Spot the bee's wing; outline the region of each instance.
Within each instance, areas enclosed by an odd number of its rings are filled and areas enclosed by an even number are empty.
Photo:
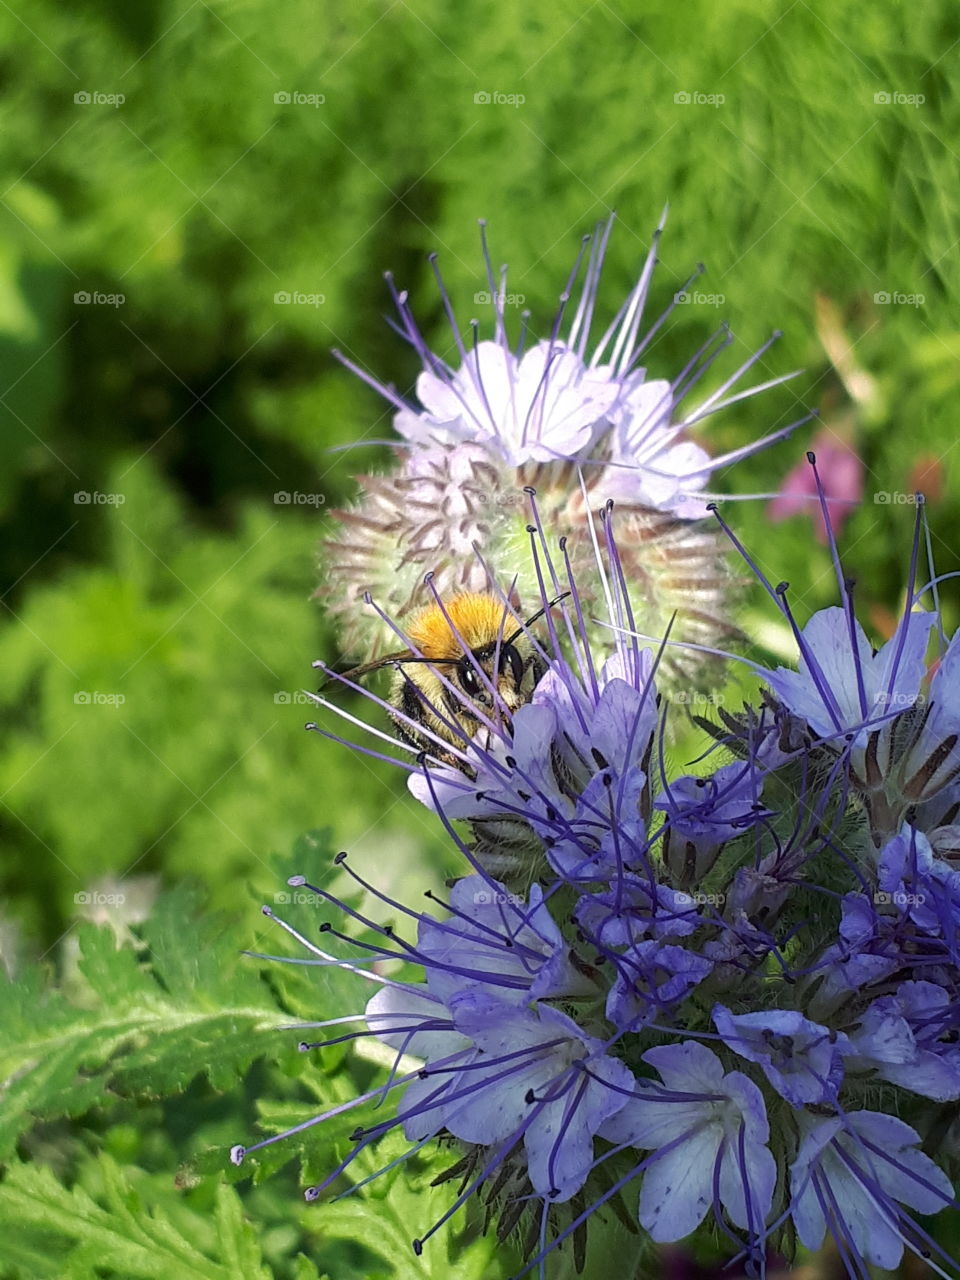
[[[324,683],[324,688],[332,683],[346,680],[355,681],[363,676],[387,666],[400,662],[415,660],[415,656],[410,648],[385,655],[366,663],[353,668],[345,672],[332,675]]]

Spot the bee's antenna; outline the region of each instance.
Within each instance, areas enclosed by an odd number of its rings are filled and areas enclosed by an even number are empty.
[[[526,620],[504,643],[511,644],[522,634],[524,630],[533,624],[546,614],[547,612],[572,594],[570,590],[567,590],[558,595],[537,612]]]

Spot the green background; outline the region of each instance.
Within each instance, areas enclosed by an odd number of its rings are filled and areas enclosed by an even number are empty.
[[[600,309],[611,315],[636,275],[664,204],[671,206],[650,308],[655,317],[701,259],[709,270],[697,289],[723,299],[680,306],[648,354],[650,374],[671,377],[722,318],[737,337],[725,371],[782,328],[758,375],[803,368],[803,376],[709,425],[709,447],[731,449],[816,407],[826,427],[852,442],[866,463],[865,500],[844,531],[849,566],[879,637],[901,598],[914,511],[906,498],[924,475],[937,568],[955,571],[957,395],[960,373],[957,311],[960,12],[949,2],[867,7],[853,0],[571,4],[556,0],[482,5],[245,3],[16,0],[0,6],[0,520],[2,524],[0,811],[3,961],[17,979],[33,960],[62,981],[86,895],[124,892],[127,912],[105,904],[98,917],[119,932],[163,890],[190,881],[201,911],[225,911],[232,955],[259,937],[256,901],[272,901],[286,873],[320,866],[271,862],[305,830],[327,825],[361,870],[412,901],[456,860],[394,774],[302,731],[313,659],[337,657],[337,641],[315,600],[318,544],[360,472],[386,464],[390,417],[383,402],[331,358],[333,347],[405,390],[418,373],[415,356],[386,326],[390,268],[439,352],[452,348],[426,255],[434,249],[462,321],[478,313],[472,295],[484,286],[476,218],[487,217],[493,254],[544,332],[583,233],[616,208]],[[758,501],[726,508],[773,580],[791,579],[800,612],[833,599],[828,559],[804,516],[771,528]],[[203,1141],[159,1110],[134,1125],[119,1157],[147,1171],[158,1188]],[[123,1127],[118,1117],[81,1115],[30,1153],[65,1177]],[[817,431],[816,427],[716,479],[729,494],[773,492]],[[276,1275],[292,1275],[294,1244],[278,1199],[248,1206]],[[246,1076],[246,1103],[210,1090],[223,1127],[206,1145],[243,1138],[251,1096],[280,1088],[274,1075]],[[838,343],[848,345],[855,377],[831,363]],[[276,492],[310,495],[309,503],[276,503]],[[190,1123],[202,1127],[211,1113],[198,1102]],[[746,619],[770,618],[758,602]]]

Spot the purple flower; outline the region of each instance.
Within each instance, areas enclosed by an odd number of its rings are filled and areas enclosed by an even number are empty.
[[[628,1067],[608,1055],[603,1044],[584,1033],[571,1018],[546,1003],[526,1009],[502,1002],[481,989],[470,989],[452,996],[447,1003],[451,1026],[447,1041],[438,1041],[439,1056],[428,1058],[419,1078],[408,1084],[397,1111],[408,1139],[415,1142],[444,1129],[462,1141],[511,1150],[523,1141],[529,1177],[536,1193],[556,1203],[567,1200],[581,1188],[593,1164],[593,1138],[601,1126],[623,1106],[635,1084]],[[386,987],[367,1007],[373,1029],[381,1024],[387,1011],[399,1019],[417,1014],[406,1005],[404,992]]]
[[[725,1044],[736,1053],[760,1066],[768,1080],[782,1097],[798,1108],[805,1104],[834,1102],[843,1077],[843,1054],[847,1047],[846,1036],[810,1021],[797,1011],[775,1009],[735,1016],[720,1004],[713,1009],[713,1020]]]
[[[919,609],[919,599],[929,587],[915,591],[923,505],[918,506],[906,606],[892,637],[878,650],[873,650],[854,612],[852,583],[844,578],[838,551],[831,531],[830,546],[844,604],[818,611],[801,631],[786,601],[786,582],[774,589],[727,527],[723,525],[792,628],[799,648],[799,669],[758,670],[776,696],[780,706],[806,724],[813,733],[850,757],[849,783],[865,797],[875,846],[897,832],[912,806],[929,801],[960,778],[960,631],[953,637],[937,663],[926,700],[920,691],[927,672],[926,653],[932,628],[943,636],[938,612]],[[815,466],[812,471],[823,513],[828,499]],[[960,842],[952,831],[943,837],[943,846],[953,856]]]
[[[612,419],[632,416],[629,393],[620,377],[610,366],[588,367],[577,353],[560,342],[543,341],[518,355],[502,342],[484,340],[463,353],[461,366],[454,370],[437,365],[437,372],[425,367],[416,381],[416,395],[421,407],[401,408],[393,420],[398,433],[413,445],[428,446],[466,443],[484,446],[513,468],[529,462],[548,462],[560,457],[588,457],[599,436],[609,431]],[[670,405],[670,384],[662,382],[646,385],[650,408]]]
[[[800,1239],[809,1249],[819,1249],[828,1228],[842,1250],[862,1272],[865,1263],[892,1270],[899,1265],[904,1249],[904,1225],[910,1222],[899,1206],[904,1203],[922,1214],[931,1214],[953,1202],[951,1182],[929,1157],[914,1148],[921,1141],[915,1130],[897,1118],[872,1111],[859,1111],[843,1116],[819,1118],[804,1112],[798,1115],[803,1137],[790,1175],[791,1197],[790,1211]]]
[[[593,946],[606,949],[628,947],[639,941],[650,937],[659,939],[686,936],[694,932],[702,922],[698,908],[689,894],[658,884],[654,878],[624,873],[615,882],[611,888],[582,896],[576,908],[573,918]]]
[[[960,630],[954,635],[940,660],[930,684],[929,703],[915,739],[900,767],[904,795],[912,802],[927,800],[955,781],[960,773]]]
[[[481,824],[499,820],[520,821],[545,847],[555,871],[571,881],[594,881],[603,875],[615,875],[625,861],[643,861],[649,842],[639,809],[648,778],[643,767],[658,720],[652,657],[646,650],[625,649],[612,655],[597,671],[585,665],[581,676],[562,658],[554,661],[538,684],[528,705],[522,706],[500,730],[472,740],[465,755],[473,776],[446,766],[410,775],[409,788],[419,800],[448,817]]]
[[[939,1102],[954,1101],[960,1097],[960,1049],[956,1042],[960,1017],[956,1003],[942,987],[926,981],[915,980],[902,983],[894,995],[877,998],[864,1013],[859,1027],[848,1036],[854,1052],[847,1060],[848,1070],[874,1068],[880,1078]]]
[[[606,659],[594,678],[575,675],[565,663],[556,662],[537,687],[533,702],[552,706],[562,731],[558,738],[557,746],[565,770],[585,784],[600,770],[609,770],[618,778],[639,766],[645,757],[657,720],[656,691],[653,681],[653,656],[647,649],[632,650],[624,647]]]
[[[663,1017],[669,1019],[671,1009],[687,997],[713,970],[712,961],[681,946],[661,943],[651,939],[635,943],[621,954],[608,953],[607,957],[614,965],[616,977],[609,990],[606,1006],[607,1018],[621,1030],[635,1031],[647,1023]]]
[[[677,1241],[700,1227],[741,1230],[752,1267],[762,1275],[768,1235],[794,1229],[813,1248],[830,1229],[851,1277],[898,1262],[904,1248],[937,1250],[908,1215],[952,1204],[950,1185],[903,1120],[853,1108],[874,1093],[932,1137],[947,1130],[960,1090],[960,701],[954,701],[960,640],[950,644],[924,703],[926,648],[938,615],[916,612],[921,523],[915,533],[906,611],[892,639],[874,653],[854,614],[853,588],[829,539],[844,607],[818,612],[801,632],[780,588],[753,567],[798,640],[800,670],[771,672],[759,705],[718,713],[697,763],[722,750],[725,763],[703,778],[672,770],[657,682],[690,635],[665,634],[655,652],[639,647],[651,630],[633,609],[628,584],[640,581],[613,538],[611,507],[561,539],[552,558],[556,489],[547,500],[530,498],[529,548],[539,614],[522,610],[513,534],[494,558],[477,556],[489,589],[509,601],[533,677],[501,713],[445,723],[442,735],[389,705],[399,738],[371,729],[412,775],[411,789],[437,815],[464,858],[466,876],[450,886],[448,910],[426,914],[380,894],[337,856],[337,867],[409,926],[379,929],[368,915],[313,884],[311,892],[362,927],[357,943],[326,919],[322,925],[353,958],[329,955],[286,922],[278,922],[312,954],[298,963],[342,968],[379,987],[363,1014],[304,1025],[335,1028],[330,1039],[300,1046],[310,1051],[373,1035],[397,1055],[387,1080],[289,1132],[374,1101],[373,1123],[355,1131],[355,1148],[310,1196],[317,1197],[368,1146],[399,1125],[411,1145],[388,1168],[438,1136],[469,1146],[448,1176],[465,1178],[454,1208],[479,1191],[504,1232],[526,1217],[530,1271],[626,1186],[637,1186],[639,1223],[656,1241]],[[470,452],[470,473],[482,493],[474,452],[488,450],[490,468],[537,467],[568,499],[572,470],[550,450],[576,450],[574,462],[614,472],[619,439],[640,448],[641,399],[652,387],[630,361],[640,294],[612,326],[610,361],[592,360],[584,346],[590,307],[573,319],[577,338],[554,331],[547,349],[509,350],[501,339],[474,346],[449,368],[426,353],[421,411],[405,406],[411,473],[433,449]],[[458,660],[440,657],[431,688],[442,716]],[[670,588],[682,593],[699,572],[675,544]],[[593,598],[581,594],[582,564],[593,555]],[[575,496],[587,508],[591,490],[581,471]],[[465,509],[458,531],[475,528]],[[594,290],[600,258],[587,269]]]
[[[409,983],[390,982],[383,984],[367,1004],[364,1019],[370,1031],[380,1040],[401,1054],[426,1061],[457,1060],[471,1048],[471,1039],[455,1029],[445,1004],[425,987]]]
[[[767,344],[697,406],[681,414],[679,408],[730,339],[721,329],[675,381],[649,378],[639,359],[664,317],[643,337],[640,332],[663,222],[659,227],[638,279],[607,330],[596,340],[591,334],[612,217],[594,236],[581,294],[564,332],[567,302],[583,255],[578,256],[549,336],[528,346],[526,323],[516,346],[508,342],[505,319],[505,272],[497,283],[482,237],[494,323],[494,338],[480,341],[475,320],[472,345],[465,346],[439,273],[437,277],[456,347],[456,363],[448,364],[429,349],[415,321],[405,292],[392,291],[399,315],[398,330],[416,350],[424,365],[416,384],[416,402],[404,400],[346,359],[342,361],[395,405],[394,427],[410,447],[414,461],[418,452],[467,446],[483,448],[496,468],[542,467],[571,459],[603,472],[596,478],[604,497],[659,509],[687,519],[705,514],[701,492],[714,469],[749,455],[789,433],[792,426],[735,453],[714,458],[687,437],[689,429],[714,413],[786,380],[790,374],[729,395],[736,383],[768,349]]]
[[[955,936],[960,920],[960,873],[951,864],[936,856],[927,837],[906,822],[899,833],[889,840],[880,853],[877,868],[877,892],[874,900],[881,909],[895,912],[917,927],[930,938],[941,936],[949,941],[955,961],[960,959],[955,949],[957,941]]]
[[[659,1072],[663,1084],[638,1081],[637,1094],[599,1131],[608,1141],[653,1152],[641,1167],[645,1169],[639,1202],[639,1222],[657,1242],[672,1242],[684,1238],[702,1222],[711,1206],[719,1222],[723,1210],[735,1225],[759,1237],[770,1212],[776,1180],[776,1162],[768,1148],[769,1126],[760,1089],[741,1072],[726,1073],[714,1052],[692,1040],[651,1048],[642,1058]]]
[[[828,1019],[856,993],[895,972],[901,962],[899,947],[884,928],[874,903],[860,892],[844,895],[838,941],[827,947],[813,968],[813,974],[818,984],[810,1003],[809,1011],[815,1018]]]
[[[664,838],[664,859],[681,884],[699,883],[712,866],[725,843],[772,815],[760,802],[764,775],[752,763],[740,761],[718,767],[709,777],[684,775],[671,782],[654,803],[654,807],[667,815]]]
[[[545,820],[555,806],[566,806],[566,800],[552,767],[549,746],[558,732],[557,718],[552,706],[536,701],[520,707],[512,718],[508,731],[504,725],[497,734],[486,731],[464,747],[464,768],[431,765],[428,776],[420,772],[412,773],[408,783],[411,794],[427,807],[455,819],[477,820],[518,810],[531,820]]]
[[[597,995],[597,988],[571,960],[571,949],[551,915],[539,884],[531,885],[528,903],[498,882],[474,874],[458,881],[451,892],[450,908],[454,918],[438,922],[427,915],[421,918],[418,934],[418,953],[426,968],[428,991],[442,1002],[464,990],[486,986],[495,997],[509,1003],[525,1004],[532,1000],[550,998],[582,998]]]
[[[925,671],[924,657],[930,630],[937,620],[934,613],[906,612],[892,638],[875,654],[860,624],[841,607],[833,606],[815,613],[799,635],[800,656],[798,672],[781,667],[762,674],[781,702],[795,715],[806,722],[819,737],[841,742],[848,734],[858,749],[866,746],[869,731],[916,703]]]
[[[651,844],[643,814],[647,792],[645,771],[638,769],[617,780],[610,770],[598,770],[575,800],[570,818],[557,824],[545,840],[550,866],[559,877],[576,886],[593,882],[618,882],[626,866],[642,868],[648,864]]]

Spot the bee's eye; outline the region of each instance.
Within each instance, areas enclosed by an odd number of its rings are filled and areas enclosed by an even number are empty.
[[[503,645],[500,656],[500,672],[504,673],[508,665],[516,689],[519,690],[523,679],[524,667],[522,656],[513,644],[508,644]]]
[[[478,697],[481,691],[481,680],[475,668],[469,658],[465,657],[459,662],[457,670],[459,682],[465,694],[472,698]]]

